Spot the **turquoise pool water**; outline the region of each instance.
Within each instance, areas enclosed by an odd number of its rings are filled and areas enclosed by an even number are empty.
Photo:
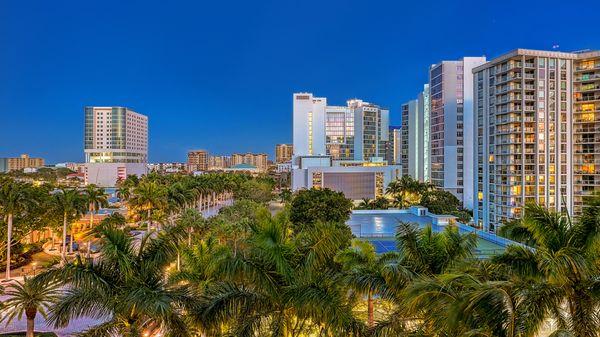
[[[351,228],[352,232],[355,236],[369,241],[374,245],[377,252],[379,253],[396,250],[396,244],[394,238],[396,232],[396,228],[399,222],[404,222],[416,224],[422,229],[429,224],[436,233],[444,230],[444,226],[438,226],[433,224],[433,218],[426,216],[419,216],[409,213],[403,213],[399,212],[395,212],[379,213],[375,212],[371,213],[353,213],[350,218],[346,223]],[[504,251],[506,245],[497,243],[495,238],[483,233],[478,233],[478,243],[475,253],[481,257],[485,257],[498,254]],[[459,225],[459,232],[463,233],[475,231],[465,225]]]

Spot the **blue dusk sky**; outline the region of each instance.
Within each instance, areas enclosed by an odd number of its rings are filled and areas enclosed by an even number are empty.
[[[286,1],[250,1],[0,0],[0,157],[25,153],[46,158],[47,163],[83,160],[83,106],[127,106],[150,117],[150,161],[184,161],[187,149],[203,148],[217,154],[245,151],[273,153],[275,144],[291,142],[292,92],[306,91],[328,98],[330,104],[344,104],[346,99],[356,97],[390,108],[394,125],[399,122],[400,104],[415,97],[428,78],[428,66],[444,59],[484,55],[491,58],[516,48],[549,49],[556,45],[563,51],[600,48],[600,1],[449,1]]]

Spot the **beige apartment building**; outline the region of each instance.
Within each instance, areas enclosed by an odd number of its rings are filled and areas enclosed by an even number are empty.
[[[208,169],[211,170],[222,170],[227,168],[231,166],[231,157],[229,156],[209,156],[208,163]]]
[[[26,168],[38,168],[44,166],[44,159],[40,158],[33,158],[26,154],[22,154],[20,157],[16,157],[0,158],[0,172],[9,172],[15,170],[22,170]]]
[[[204,150],[194,150],[188,152],[187,166],[188,172],[203,171],[207,171],[209,166],[208,160],[209,158],[208,151]]]
[[[474,218],[477,225],[494,232],[505,222],[523,216],[523,207],[526,203],[535,202],[549,208],[577,215],[581,213],[584,197],[600,189],[600,154],[600,51],[572,53],[518,49],[490,61],[474,69],[474,93],[475,133],[473,149],[475,158],[474,177]]]
[[[276,162],[277,164],[284,163],[291,161],[293,154],[293,145],[291,144],[277,144],[275,153],[276,157]]]
[[[260,172],[266,172],[268,169],[268,158],[266,154],[259,154],[249,153],[241,154],[237,153],[232,155],[231,160],[231,166],[242,164],[246,164],[255,166]]]

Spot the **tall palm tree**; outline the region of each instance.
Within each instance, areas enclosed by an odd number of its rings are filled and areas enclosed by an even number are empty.
[[[346,274],[344,278],[345,282],[353,289],[362,294],[367,296],[368,320],[368,325],[373,328],[374,322],[374,307],[373,296],[377,294],[385,296],[388,295],[390,286],[397,286],[399,281],[403,283],[410,279],[410,272],[402,268],[396,268],[399,256],[395,251],[377,255],[373,246],[369,242],[358,239],[354,239],[350,247],[344,250],[340,251],[336,257],[336,262],[341,263]]]
[[[67,230],[70,222],[82,216],[85,212],[88,206],[84,197],[78,190],[72,189],[61,188],[52,195],[52,206],[55,212],[61,216],[63,221],[62,235],[61,260],[61,264],[66,263],[67,245]],[[70,243],[70,250],[72,253],[74,238],[72,232]]]
[[[84,198],[88,205],[88,210],[90,215],[89,230],[93,227],[95,213],[102,207],[108,206],[108,202],[107,197],[103,188],[99,188],[93,184],[88,184],[82,192]],[[91,254],[91,242],[92,241],[88,240],[87,245],[87,251],[86,255],[89,257]]]
[[[71,320],[83,317],[94,318],[103,322],[81,333],[80,336],[132,336],[139,337],[151,335],[174,336],[190,336],[190,330],[183,314],[191,310],[195,300],[192,292],[184,285],[169,285],[164,274],[175,255],[177,246],[185,234],[180,228],[167,226],[163,231],[152,234],[148,233],[141,242],[137,242],[123,229],[104,227],[96,227],[100,235],[101,246],[99,257],[96,261],[78,259],[63,266],[51,269],[40,275],[41,280],[56,280],[68,289],[50,311],[48,322],[56,327],[65,327]]]
[[[582,215],[574,223],[568,214],[555,212],[535,204],[526,205],[523,219],[518,230],[514,228],[510,231],[518,234],[521,239],[534,245],[535,249],[518,246],[509,246],[505,253],[493,258],[494,262],[510,268],[511,272],[523,279],[530,280],[546,287],[553,287],[552,299],[554,303],[551,312],[561,328],[569,331],[574,337],[598,336],[600,325],[597,313],[600,308],[600,297],[598,293],[600,286],[598,259],[600,231],[600,199],[596,198],[590,201],[589,206],[584,208]]]
[[[253,231],[246,240],[244,251],[236,255],[230,254],[218,270],[217,278],[221,280],[210,284],[199,298],[200,303],[191,314],[194,319],[200,321],[208,334],[215,335],[226,333],[238,336],[268,335],[289,337],[312,334],[325,336],[334,335],[355,336],[363,331],[363,326],[352,314],[347,291],[340,287],[343,276],[336,272],[333,259],[336,252],[344,246],[345,242],[339,228],[333,225],[315,224],[293,238],[284,219],[266,217],[258,225],[253,227]]]
[[[155,211],[163,208],[166,203],[166,192],[164,186],[154,181],[141,181],[138,186],[134,188],[132,195],[128,203],[139,213],[140,217],[145,217],[147,222],[148,231],[150,231],[152,224],[152,216]]]
[[[25,212],[31,205],[32,207],[33,200],[30,196],[31,185],[24,183],[15,181],[11,179],[6,179],[0,182],[0,213],[4,218],[7,224],[6,266],[6,280],[11,278],[10,270],[11,262],[11,252],[13,228],[13,221],[15,216],[18,216]]]
[[[16,318],[20,320],[25,313],[27,324],[26,337],[34,337],[35,321],[38,311],[46,320],[47,316],[47,312],[53,303],[57,302],[59,294],[58,289],[55,283],[45,283],[25,277],[23,281],[15,281],[9,285],[8,289],[4,294],[7,298],[0,309],[4,315],[3,319],[8,324]]]

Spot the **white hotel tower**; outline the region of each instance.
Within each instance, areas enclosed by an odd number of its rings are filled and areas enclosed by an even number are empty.
[[[113,187],[119,179],[124,179],[129,175],[141,175],[147,173],[148,149],[148,117],[124,107],[85,107],[85,130],[84,134],[85,170],[85,184],[94,184],[104,187]]]
[[[310,93],[296,93],[293,97],[293,129],[292,190],[308,188],[328,188],[345,193],[346,197],[354,200],[366,198],[371,199],[382,196],[387,185],[393,180],[401,176],[401,165],[387,165],[385,158],[389,140],[389,110],[358,99],[347,100],[347,106],[327,106],[326,98],[315,97]]]

